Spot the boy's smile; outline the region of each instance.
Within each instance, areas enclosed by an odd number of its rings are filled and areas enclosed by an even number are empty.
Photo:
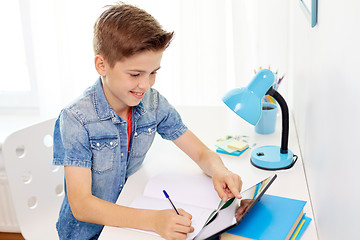
[[[116,113],[121,117],[127,116],[130,107],[138,105],[146,92],[154,85],[157,70],[160,69],[160,64],[162,57],[163,51],[144,51],[122,60],[115,63],[114,67],[111,68],[110,65],[103,56],[99,55],[95,56],[95,62],[96,68],[102,79],[103,89],[107,100]]]
[[[142,98],[144,95],[144,93],[140,92],[129,91],[134,95],[135,98],[142,99]]]

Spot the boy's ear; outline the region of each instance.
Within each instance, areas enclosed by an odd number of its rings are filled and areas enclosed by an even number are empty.
[[[105,58],[101,55],[96,55],[95,58],[95,65],[96,71],[97,71],[99,75],[104,76],[106,75],[106,73]]]

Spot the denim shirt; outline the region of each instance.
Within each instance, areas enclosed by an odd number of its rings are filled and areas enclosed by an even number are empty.
[[[57,165],[74,166],[91,168],[92,176],[92,194],[97,197],[110,202],[115,203],[128,177],[139,169],[153,140],[157,131],[163,139],[174,140],[186,132],[187,128],[183,123],[178,113],[159,92],[154,89],[150,89],[139,104],[132,109],[132,131],[129,149],[128,152],[128,143],[127,122],[116,114],[105,98],[100,77],[94,85],[87,89],[80,98],[70,105],[62,110],[55,124],[54,132],[53,159],[53,164]],[[61,207],[58,221],[56,225],[60,239],[98,239],[103,226],[101,225],[83,222],[76,220],[71,211],[65,186],[65,196]]]

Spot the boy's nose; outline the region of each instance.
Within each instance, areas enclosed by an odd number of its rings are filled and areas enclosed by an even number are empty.
[[[150,77],[148,76],[146,77],[141,78],[141,79],[138,84],[138,87],[141,89],[148,90],[150,87]]]

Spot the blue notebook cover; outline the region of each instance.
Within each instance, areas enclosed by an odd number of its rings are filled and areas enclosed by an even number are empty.
[[[286,239],[290,231],[293,227],[296,221],[300,215],[306,203],[306,201],[297,200],[264,194],[260,201],[256,203],[252,210],[248,213],[240,224],[234,228],[229,230],[228,233],[253,239],[265,240],[282,239]]]

